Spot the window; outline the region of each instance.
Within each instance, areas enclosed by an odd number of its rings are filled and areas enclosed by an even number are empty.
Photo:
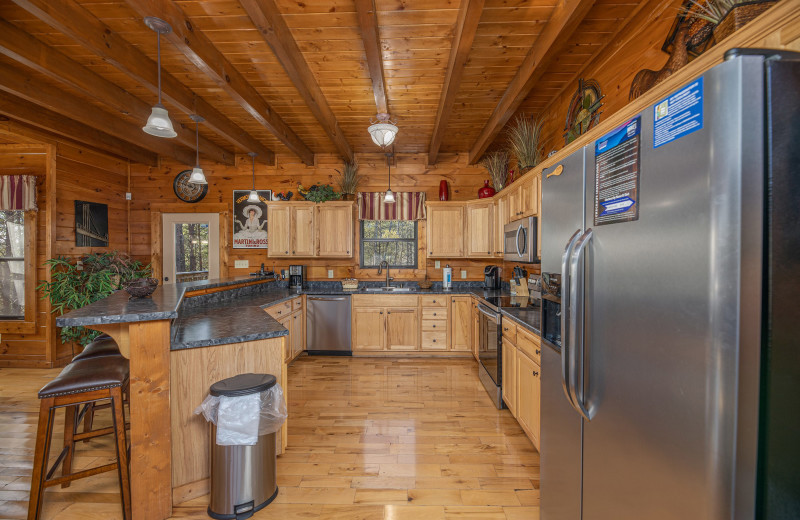
[[[21,211],[0,211],[0,320],[24,320],[26,299],[25,258],[26,241],[25,230],[25,213]]]
[[[361,268],[377,268],[383,260],[387,261],[391,268],[410,268],[415,269],[417,265],[417,221],[379,221],[361,220]]]
[[[184,282],[208,279],[209,261],[209,223],[175,223],[176,247],[176,282]]]

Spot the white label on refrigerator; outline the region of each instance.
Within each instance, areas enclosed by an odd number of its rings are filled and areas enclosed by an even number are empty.
[[[641,117],[636,117],[595,142],[595,203],[594,226],[639,220],[639,189]]]
[[[703,77],[700,77],[695,81],[661,101],[654,106],[654,149],[659,147],[703,128]]]

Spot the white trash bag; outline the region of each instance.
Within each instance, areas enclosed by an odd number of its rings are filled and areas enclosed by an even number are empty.
[[[287,410],[281,386],[277,384],[262,392],[233,397],[209,395],[195,410],[195,414],[203,414],[207,421],[217,425],[216,444],[221,446],[234,445],[256,445],[259,435],[267,435],[278,431],[287,418]]]

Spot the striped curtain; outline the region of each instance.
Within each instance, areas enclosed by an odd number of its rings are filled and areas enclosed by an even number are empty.
[[[422,220],[426,219],[425,208],[426,192],[395,192],[396,203],[383,204],[384,192],[358,192],[357,200],[359,220]]]
[[[37,210],[36,201],[36,177],[29,175],[0,175],[0,210]]]

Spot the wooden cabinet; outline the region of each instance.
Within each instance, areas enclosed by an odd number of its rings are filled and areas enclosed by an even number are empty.
[[[447,295],[420,296],[422,317],[421,340],[421,349],[424,351],[447,351],[449,347],[448,338],[449,309],[448,304],[449,299]]]
[[[377,307],[375,308],[363,307],[353,309],[352,348],[355,352],[360,350],[369,351],[380,351],[384,349],[386,335],[385,324],[385,317],[383,308]]]
[[[354,229],[353,202],[332,202],[317,204],[310,202],[278,202],[268,205],[269,250],[268,257],[352,257]]]
[[[392,351],[403,350],[401,351],[418,350],[419,346],[419,314],[417,308],[390,307],[386,309],[386,349]]]
[[[291,331],[292,343],[292,358],[297,357],[305,348],[305,322],[302,311],[297,311],[292,314],[292,327]]]
[[[518,350],[516,359],[517,371],[516,375],[517,379],[517,420],[530,437],[535,447],[539,450],[540,428],[540,411],[541,391],[540,366]]]
[[[476,360],[479,360],[480,332],[480,312],[478,309],[478,301],[476,297],[471,297],[471,303],[472,307],[471,332],[472,341],[471,342],[473,355]]]
[[[449,314],[450,332],[450,336],[449,349],[455,351],[464,351],[469,352],[471,349],[471,296],[454,296],[450,298],[450,310]]]
[[[521,179],[509,187],[509,217],[510,221],[530,216],[538,215],[540,198],[539,193],[540,179],[535,176],[529,176]]]
[[[289,315],[277,321],[288,331],[288,335],[284,337],[284,361],[288,363],[292,359],[293,355],[293,345],[294,341],[293,334],[293,321],[291,315]]]
[[[464,257],[465,204],[456,202],[438,202],[436,203],[427,203],[427,257]]]
[[[278,321],[289,333],[284,339],[284,362],[290,362],[305,350],[305,315],[303,309],[303,302],[302,298],[298,297],[291,300],[282,302],[264,309],[267,314]]]
[[[352,347],[354,351],[410,351],[419,350],[420,340],[420,328],[419,297],[415,295],[353,295],[351,299],[352,309]]]
[[[517,418],[517,389],[516,366],[517,351],[513,344],[504,338],[502,342],[502,395],[503,399],[513,416]]]
[[[480,201],[467,203],[465,207],[466,211],[466,227],[467,231],[465,243],[467,256],[478,258],[489,258],[493,256],[494,252],[494,205],[491,199],[484,199]]]
[[[504,227],[508,222],[508,196],[504,195],[495,200],[495,219],[494,217],[495,229],[493,238],[494,256],[498,257],[502,257],[504,253]]]
[[[318,244],[317,257],[351,257],[353,250],[353,232],[354,225],[353,204],[346,202],[328,202],[317,206],[317,215],[316,215]]]

